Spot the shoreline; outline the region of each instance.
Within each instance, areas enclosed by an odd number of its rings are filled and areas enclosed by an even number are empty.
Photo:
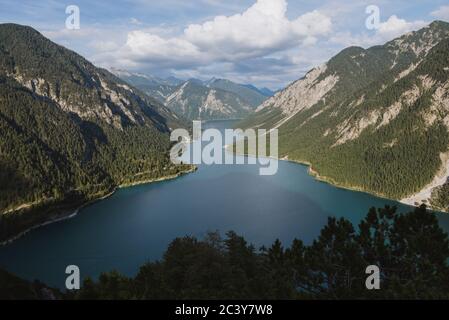
[[[281,158],[277,157],[269,156],[265,156],[268,158],[275,159],[279,161],[283,161],[292,163],[302,165],[307,167],[308,173],[311,176],[317,181],[329,184],[331,186],[345,190],[364,193],[373,196],[386,200],[391,201],[397,202],[403,205],[416,208],[420,206],[421,204],[412,203],[406,198],[399,199],[391,198],[383,194],[378,193],[373,191],[367,190],[361,187],[344,185],[337,182],[333,179],[325,176],[321,176],[318,171],[314,170],[312,163],[302,160],[289,159],[287,155]],[[254,155],[248,154],[239,154],[230,149],[231,145],[225,145],[224,147],[227,151],[236,155],[247,157],[255,157]],[[427,209],[435,212],[448,213],[448,212],[433,208],[428,204],[426,203]]]
[[[317,181],[326,183],[334,187],[349,191],[360,192],[370,195],[375,196],[379,198],[400,203],[407,206],[414,207],[418,207],[420,206],[403,201],[406,199],[394,199],[382,194],[367,190],[361,187],[343,185],[337,182],[333,179],[325,176],[321,176],[318,171],[313,168],[313,164],[307,161],[301,160],[289,159],[288,155],[281,158],[277,157],[267,156],[269,158],[275,159],[279,161],[283,161],[292,163],[302,165],[307,167],[308,174],[313,177]],[[433,209],[427,204],[429,210],[439,212],[446,213],[448,212]],[[254,157],[254,155],[244,154],[242,155],[246,157],[250,156]],[[231,149],[230,152],[234,152]]]
[[[195,166],[191,169],[175,174],[164,176],[159,178],[142,180],[128,183],[123,183],[117,186],[110,192],[98,198],[95,198],[84,203],[72,211],[70,211],[66,214],[55,215],[56,217],[43,222],[37,225],[35,225],[4,241],[0,242],[0,247],[10,244],[25,235],[29,232],[36,229],[50,224],[59,222],[76,217],[80,210],[98,201],[101,201],[115,194],[117,190],[136,186],[172,180],[176,179],[182,176],[195,172],[198,168]],[[307,173],[317,181],[329,184],[334,187],[350,191],[365,193],[383,199],[397,202],[410,207],[419,207],[415,204],[412,204],[401,199],[394,199],[375,192],[366,190],[360,187],[348,186],[337,183],[336,181],[328,177],[320,175],[318,171],[315,170],[310,162],[301,160],[290,159],[286,156],[281,158],[270,157],[269,158],[301,165],[307,167]],[[430,210],[444,213],[448,212],[433,209],[429,207]],[[226,150],[229,151],[228,146],[225,146]],[[243,155],[247,157],[251,155]]]
[[[350,191],[360,192],[381,198],[386,200],[393,201],[409,206],[413,207],[417,207],[416,205],[412,205],[401,200],[397,199],[390,198],[382,194],[377,193],[372,191],[366,190],[360,187],[350,186],[346,186],[338,183],[334,180],[328,177],[319,175],[319,172],[314,169],[312,163],[302,160],[289,159],[287,155],[281,158],[277,157],[269,156],[265,156],[268,158],[274,159],[279,161],[283,161],[301,165],[307,167],[308,174],[313,177],[317,181],[326,183],[334,187]],[[225,147],[227,151],[232,153],[236,155],[247,157],[254,157],[254,155],[248,154],[238,154],[233,152],[233,150],[229,149],[230,145],[226,145]]]
[[[121,184],[117,186],[110,192],[98,198],[95,198],[84,203],[75,209],[73,210],[68,210],[68,213],[62,213],[58,215],[54,218],[47,220],[39,224],[32,226],[12,237],[1,242],[0,243],[0,247],[8,245],[24,236],[28,233],[36,229],[55,223],[70,219],[75,217],[78,215],[79,211],[86,207],[95,203],[106,199],[110,197],[115,194],[117,190],[136,186],[172,180],[188,174],[193,173],[197,170],[197,167],[193,167],[192,169],[181,172],[177,174],[169,175],[154,179],[148,179],[134,182],[130,183]]]
[[[408,198],[396,199],[388,197],[382,194],[377,193],[373,191],[366,190],[360,187],[354,187],[342,185],[330,178],[325,176],[321,176],[314,168],[313,170],[313,165],[309,162],[305,161],[288,159],[288,157],[285,157],[277,160],[284,161],[293,163],[303,165],[308,167],[308,174],[313,177],[318,181],[334,186],[334,187],[350,191],[360,192],[368,194],[385,200],[394,201],[406,206],[417,208],[420,205],[413,204],[407,201],[404,201]],[[428,210],[445,214],[448,214],[448,212],[433,208],[428,204],[426,204]]]
[[[373,191],[370,191],[360,187],[352,186],[348,186],[341,184],[337,182],[331,178],[325,176],[321,176],[318,171],[315,170],[310,162],[297,160],[292,160],[287,158],[285,159],[283,158],[279,161],[284,161],[293,163],[303,165],[308,167],[308,174],[314,178],[318,181],[331,185],[338,188],[350,191],[360,192],[375,196],[386,200],[395,201],[404,204],[408,205],[410,204],[403,203],[397,199],[390,198],[382,194],[377,193]]]
[[[78,213],[79,209],[75,209],[71,214],[67,215],[61,215],[60,217],[46,221],[37,225],[31,227],[21,232],[15,236],[2,242],[0,242],[0,247],[8,245],[24,236],[31,231],[50,224],[55,223],[75,217]]]
[[[131,187],[141,185],[148,184],[156,182],[160,182],[170,180],[172,180],[188,174],[193,173],[197,171],[197,167],[193,167],[192,169],[188,170],[175,174],[164,176],[159,178],[142,180],[134,182],[120,184],[116,189],[119,189]]]
[[[3,241],[0,243],[0,247],[10,244],[15,241],[24,236],[31,231],[48,225],[66,220],[73,218],[77,216],[80,210],[94,203],[105,199],[111,196],[116,192],[117,188],[114,188],[114,190],[98,198],[95,198],[84,203],[78,207],[73,210],[67,210],[67,213],[56,214],[56,217],[45,221],[39,224],[30,227],[11,238]]]

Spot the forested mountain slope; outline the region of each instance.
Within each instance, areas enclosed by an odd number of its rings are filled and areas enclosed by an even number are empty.
[[[180,168],[170,164],[168,152],[170,147],[169,134],[171,129],[185,125],[170,110],[155,100],[140,93],[107,71],[96,67],[79,55],[51,42],[32,28],[13,24],[0,24],[0,213],[0,240],[45,220],[57,212],[69,209],[111,192],[118,185],[139,181],[149,180],[177,174],[187,168]]]
[[[239,125],[246,127],[280,128],[280,155],[289,159],[310,163],[323,179],[347,187],[364,190],[413,204],[423,202],[430,202],[436,208],[449,210],[449,187],[444,185],[449,175],[449,33],[449,23],[437,21],[418,31],[409,33],[385,44],[367,49],[352,47],[345,49],[325,64],[312,70],[303,78],[295,82],[259,107],[255,114]]]

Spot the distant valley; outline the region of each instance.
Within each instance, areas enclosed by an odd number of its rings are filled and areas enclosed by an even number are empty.
[[[260,89],[252,85],[246,85],[238,84],[226,79],[217,79],[213,78],[207,81],[203,81],[196,79],[191,79],[184,81],[173,77],[165,79],[139,73],[132,73],[124,70],[112,69],[111,72],[148,95],[154,97],[173,111],[182,116],[190,120],[206,120],[233,119],[244,118],[253,112],[257,107],[274,94],[271,90],[264,88]]]
[[[1,238],[5,239],[35,225],[68,213],[81,205],[109,194],[120,186],[174,177],[191,170],[190,166],[174,166],[169,159],[169,132],[178,127],[189,127],[190,120],[231,119],[245,118],[238,127],[278,128],[280,133],[280,156],[285,159],[311,164],[313,173],[320,179],[351,189],[361,190],[414,205],[425,203],[439,210],[449,210],[449,24],[438,21],[418,31],[406,34],[383,45],[370,48],[350,47],[272,96],[273,92],[223,79],[198,80],[162,79],[147,75],[114,69],[113,73],[95,66],[77,54],[48,40],[32,28],[13,24],[0,24],[0,129],[4,138],[0,142],[0,180]]]

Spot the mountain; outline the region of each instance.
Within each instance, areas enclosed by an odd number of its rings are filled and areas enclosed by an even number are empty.
[[[167,77],[168,78],[163,79],[163,83],[164,82],[168,85],[173,86],[177,86],[183,83],[184,81],[175,77],[171,76]]]
[[[261,94],[257,88],[238,84],[228,80],[215,78],[205,81],[193,78],[186,81],[183,81],[173,77],[165,79],[116,69],[111,69],[113,73],[131,85],[139,89],[146,94],[153,97],[178,114],[191,120],[202,119],[206,120],[215,119],[222,119],[241,118],[246,116],[252,112],[255,108],[266,100],[268,96]]]
[[[249,84],[246,84],[242,86],[244,86],[255,91],[256,91],[266,97],[271,97],[277,92],[270,90],[271,89],[265,87],[261,88],[258,88],[253,85]]]
[[[231,81],[224,79],[213,79],[207,83],[208,88],[218,89],[233,93],[239,97],[249,105],[253,107],[257,107],[267,99],[267,96],[263,95],[256,89],[235,83]]]
[[[176,86],[180,85],[183,81],[174,77],[170,77],[166,79],[164,79],[144,74],[137,73],[133,73],[126,71],[112,68],[111,72],[126,82],[137,88],[146,94],[158,100],[159,102],[164,103],[168,96],[175,90]]]
[[[185,117],[193,120],[200,119],[204,120],[221,119],[229,119],[244,118],[253,112],[255,108],[268,98],[257,91],[225,79],[219,79],[213,78],[207,81],[203,81],[196,79],[191,79],[182,84],[175,89],[165,102],[168,108]]]
[[[258,89],[260,93],[268,97],[274,96],[273,95],[277,92],[275,91],[274,91],[268,88],[264,87],[259,89]]]
[[[347,48],[326,63],[312,70],[301,79],[293,83],[259,106],[256,113],[241,123],[242,127],[254,127],[279,128],[280,156],[295,161],[312,164],[314,173],[322,179],[345,187],[366,191],[412,204],[427,203],[438,209],[449,209],[449,64],[449,23],[437,21],[420,30],[406,34],[383,45],[365,49],[358,47]]]
[[[166,106],[176,113],[193,120],[199,119],[204,120],[242,118],[246,116],[254,110],[254,106],[235,93],[215,88],[206,87],[198,80],[188,80],[177,88],[166,100]]]
[[[171,130],[185,125],[175,114],[160,103],[140,92],[106,70],[98,68],[76,53],[52,42],[30,27],[13,24],[0,24],[0,167],[0,240],[8,238],[26,229],[70,211],[86,202],[106,195],[121,185],[176,175],[189,168],[172,165],[169,159],[170,140],[169,135]]]

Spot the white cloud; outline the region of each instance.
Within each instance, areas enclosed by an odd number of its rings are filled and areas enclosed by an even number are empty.
[[[428,22],[421,20],[411,21],[409,22],[404,19],[399,18],[395,15],[391,15],[385,22],[381,22],[378,28],[372,33],[365,32],[358,34],[353,34],[349,32],[336,32],[330,39],[333,43],[337,43],[346,46],[358,46],[367,47],[375,45],[383,44],[388,41],[400,36],[411,31],[415,31],[429,24]]]
[[[447,6],[442,6],[440,7],[436,10],[431,13],[431,15],[437,18],[444,20],[449,20],[449,5],[445,5]]]
[[[134,59],[141,61],[151,60],[153,62],[169,60],[182,62],[186,62],[203,58],[205,59],[206,55],[202,52],[192,43],[182,38],[169,38],[167,39],[154,34],[143,31],[137,30],[128,33],[126,44],[121,53],[125,55],[130,59]]]
[[[312,11],[304,14],[293,20],[287,19],[287,0],[256,0],[258,1],[242,13],[229,16],[218,16],[201,24],[192,24],[186,27],[180,36],[169,36],[157,34],[147,30],[136,30],[128,33],[126,43],[121,50],[117,51],[116,58],[142,63],[174,64],[179,67],[181,64],[202,65],[214,62],[230,62],[244,59],[260,57],[301,45],[310,45],[315,44],[320,36],[325,36],[331,31],[332,25],[331,19],[318,11]]]
[[[208,50],[210,47],[217,51],[225,52],[231,54],[247,54],[251,52],[262,50],[270,50],[282,48],[295,45],[300,41],[310,37],[324,35],[330,31],[331,27],[331,23],[330,19],[317,11],[307,13],[292,21],[288,20],[286,16],[287,8],[287,4],[285,0],[258,0],[254,5],[241,14],[237,14],[229,17],[222,16],[218,16],[211,20],[200,25],[198,24],[191,25],[185,29],[184,34],[186,39],[203,50]]]
[[[392,15],[388,20],[380,24],[380,26],[378,30],[378,34],[387,39],[391,39],[411,31],[419,29],[427,25],[428,23],[422,20],[420,20],[409,22],[403,19],[398,18],[396,15]]]

